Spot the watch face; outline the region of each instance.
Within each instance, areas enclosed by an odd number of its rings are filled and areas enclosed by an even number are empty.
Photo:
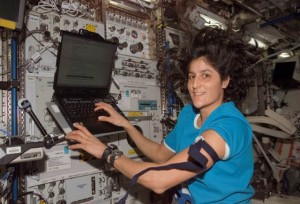
[[[118,149],[117,145],[113,144],[109,144],[108,146],[113,150],[118,150]]]
[[[110,165],[114,166],[114,164],[115,160],[120,158],[123,154],[123,152],[118,150],[114,150],[112,153],[112,155],[110,157],[110,163],[109,161]]]
[[[118,150],[117,150],[115,151],[114,152],[116,157],[114,158],[116,159],[120,158],[123,154],[123,152]]]

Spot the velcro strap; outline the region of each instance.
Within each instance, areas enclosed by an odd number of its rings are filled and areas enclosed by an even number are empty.
[[[203,148],[208,154],[212,159],[214,163],[218,161],[219,159],[219,157],[213,148],[203,139],[200,140],[194,144],[190,146],[189,151],[188,153],[190,157],[199,163],[200,164],[205,166],[202,167],[205,167],[208,160],[207,159],[202,153],[200,153],[201,148]]]
[[[180,163],[175,163],[163,166],[154,167],[150,167],[146,169],[143,170],[135,175],[134,176],[130,181],[128,190],[125,196],[121,198],[118,202],[118,204],[125,204],[127,198],[130,190],[135,183],[136,183],[138,178],[145,173],[151,170],[168,170],[173,169],[186,170],[195,171],[204,169],[200,167],[191,162],[182,162]]]
[[[205,156],[200,153],[200,149],[203,148],[210,156],[214,162],[218,161],[219,159],[218,155],[217,154],[211,146],[203,140],[200,140],[194,144],[190,146],[188,153],[191,158],[197,162],[197,164],[194,163],[189,161],[187,162],[176,163],[170,164],[164,166],[152,167],[145,169],[138,173],[131,179],[127,193],[118,201],[118,204],[125,204],[127,198],[132,187],[137,181],[140,176],[147,172],[151,170],[166,170],[175,169],[184,170],[197,171],[201,171],[205,169],[206,168],[206,164],[208,160]]]

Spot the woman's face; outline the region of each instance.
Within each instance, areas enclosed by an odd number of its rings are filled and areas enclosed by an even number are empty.
[[[229,80],[229,76],[227,80],[222,81],[220,76],[218,72],[206,61],[205,57],[200,57],[193,60],[190,64],[188,76],[188,90],[192,100],[194,106],[202,111],[206,110],[211,111],[217,107],[222,104],[223,100],[224,93],[224,89],[228,86]]]

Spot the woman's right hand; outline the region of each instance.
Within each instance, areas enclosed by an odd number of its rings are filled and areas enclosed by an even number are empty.
[[[121,115],[109,104],[101,102],[95,104],[96,107],[95,107],[94,111],[102,110],[106,111],[109,115],[110,116],[99,116],[98,119],[99,121],[103,121],[108,122],[117,126],[124,127],[126,127],[131,124],[130,123],[128,120]]]
[[[66,139],[68,140],[72,140],[77,142],[76,144],[70,145],[69,144],[69,149],[73,150],[80,149],[84,150],[97,158],[101,158],[103,153],[106,148],[106,144],[105,146],[100,140],[90,133],[88,129],[78,123],[75,123],[74,126],[77,130],[74,130],[68,133],[67,132]]]

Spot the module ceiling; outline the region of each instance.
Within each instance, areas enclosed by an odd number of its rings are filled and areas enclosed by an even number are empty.
[[[242,32],[246,32],[255,37],[267,43],[271,47],[276,50],[284,49],[298,45],[300,42],[300,0],[197,0],[198,5],[216,14],[232,23],[234,27]]]

